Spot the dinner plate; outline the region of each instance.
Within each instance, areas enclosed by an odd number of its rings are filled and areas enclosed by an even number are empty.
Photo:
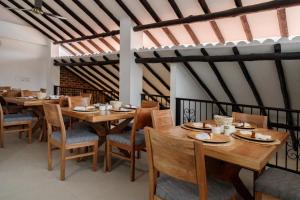
[[[96,108],[92,109],[84,110],[79,110],[73,109],[73,111],[87,113],[92,112],[96,112],[100,110],[97,109]]]
[[[230,136],[220,134],[206,133],[198,133],[190,132],[192,133],[188,133],[188,137],[204,142],[209,143],[227,143],[231,141],[231,140]],[[208,139],[207,137],[200,137],[196,135],[200,135],[198,134],[205,134],[209,135]]]
[[[189,122],[184,124],[183,125],[189,128],[200,130],[211,130],[211,127],[208,127],[206,126],[210,124],[206,124],[205,128],[204,126],[203,128],[203,123],[201,122]]]
[[[264,139],[256,138],[252,138],[250,134],[243,134],[238,131],[232,134],[234,135],[234,136],[248,140],[259,142],[273,142],[276,140],[272,138],[270,139]],[[261,133],[260,133],[260,134],[264,135]]]
[[[258,127],[254,125],[249,123],[247,123],[251,125],[246,127],[242,125],[238,125],[241,123],[235,122],[234,122],[231,124],[235,126],[235,128],[240,129],[244,129],[248,130],[246,129],[251,130],[256,128]]]

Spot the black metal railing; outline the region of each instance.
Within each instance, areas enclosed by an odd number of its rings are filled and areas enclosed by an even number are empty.
[[[74,96],[78,96],[82,94],[83,93],[88,93],[92,94],[91,104],[92,103],[107,103],[108,101],[117,99],[118,94],[115,93],[117,92],[112,91],[100,90],[92,89],[80,88],[68,87],[58,86],[54,86],[54,95],[59,95]]]
[[[170,96],[155,95],[147,94],[141,94],[141,99],[144,100],[155,101],[159,102],[160,106],[160,109],[169,109],[170,107]]]
[[[268,117],[268,127],[276,130],[288,132],[290,136],[283,148],[279,150],[269,164],[271,166],[276,167],[290,171],[300,173],[299,165],[300,161],[300,153],[299,146],[300,138],[299,134],[300,128],[300,110],[290,110],[281,108],[267,107],[263,107],[251,105],[239,104],[235,104],[223,102],[217,102],[206,100],[189,99],[181,98],[176,98],[176,125],[191,121],[196,121],[211,120],[215,114],[222,114],[220,110],[219,105],[223,108],[228,116],[231,116],[232,112],[238,109],[245,113],[262,115],[264,112]],[[292,123],[287,119],[291,114],[293,123]]]

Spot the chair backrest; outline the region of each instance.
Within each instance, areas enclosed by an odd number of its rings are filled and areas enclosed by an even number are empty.
[[[80,93],[80,96],[85,97],[89,97],[91,99],[92,98],[92,94],[90,93]]]
[[[59,103],[60,107],[69,107],[68,102],[68,97],[66,96],[61,96],[59,99]]]
[[[40,91],[36,91],[22,90],[21,93],[22,98],[23,97],[36,96],[37,96]]]
[[[174,123],[171,110],[169,109],[167,110],[153,110],[151,114],[152,116],[152,120],[153,128],[156,129],[156,130],[169,128],[175,126]]]
[[[76,96],[70,96],[72,97],[68,97],[68,103],[69,107],[73,108],[77,106],[89,106],[90,104],[90,100],[92,100],[88,97]]]
[[[62,114],[61,111],[60,105],[59,104],[55,104],[45,103],[47,104],[43,104],[43,107],[47,124],[48,137],[51,137],[52,132],[52,128],[55,127],[60,129],[62,139],[61,137],[61,139],[62,143],[65,143],[66,137],[65,127]]]
[[[9,86],[0,86],[0,90],[10,90],[12,88]]]
[[[202,196],[198,199],[207,199],[207,191],[205,161],[203,145],[200,141],[195,141],[187,139],[177,138],[171,137],[158,132],[157,130],[147,127],[145,130],[145,136],[148,158],[149,169],[150,177],[150,184],[153,184],[153,191],[149,191],[154,193],[155,191],[157,172],[160,172],[167,175],[184,181],[193,183],[198,185],[199,194]]]
[[[259,115],[254,115],[242,113],[236,112],[232,112],[232,116],[234,121],[240,121],[250,123],[257,124],[255,125],[259,128],[268,128],[267,122],[268,120],[267,116]]]
[[[5,95],[3,96],[8,97],[21,97],[21,90],[13,89],[9,90],[5,93]]]
[[[141,107],[144,108],[151,108],[155,107],[159,108],[159,102],[151,101],[142,100],[142,102]]]
[[[154,108],[138,108],[135,115],[133,125],[131,132],[131,144],[135,145],[135,137],[137,130],[143,129],[148,126],[151,127],[152,127],[152,123],[151,112],[158,109],[157,107],[152,107]]]

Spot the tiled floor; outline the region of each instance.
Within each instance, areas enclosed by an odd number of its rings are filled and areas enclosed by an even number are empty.
[[[109,173],[103,173],[103,151],[100,156],[99,169],[97,172],[92,171],[92,167],[91,160],[77,162],[72,160],[67,162],[66,169],[66,181],[59,181],[59,167],[58,152],[54,152],[54,171],[47,171],[47,147],[46,143],[41,143],[35,140],[33,144],[29,145],[25,140],[19,140],[16,134],[6,135],[5,148],[0,150],[0,200],[92,200],[144,200],[148,199],[148,179],[146,158],[144,154],[142,159],[137,161],[137,179],[134,183],[129,181],[129,165],[125,162],[115,162],[113,171]],[[249,172],[243,170],[242,177],[247,185],[251,185],[251,177]]]

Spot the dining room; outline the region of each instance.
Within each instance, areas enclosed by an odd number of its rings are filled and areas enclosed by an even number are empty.
[[[298,23],[300,16],[300,0],[112,0],[0,0],[0,200],[53,200],[93,200],[97,199],[110,200],[199,200],[300,200],[300,78],[300,27]]]

